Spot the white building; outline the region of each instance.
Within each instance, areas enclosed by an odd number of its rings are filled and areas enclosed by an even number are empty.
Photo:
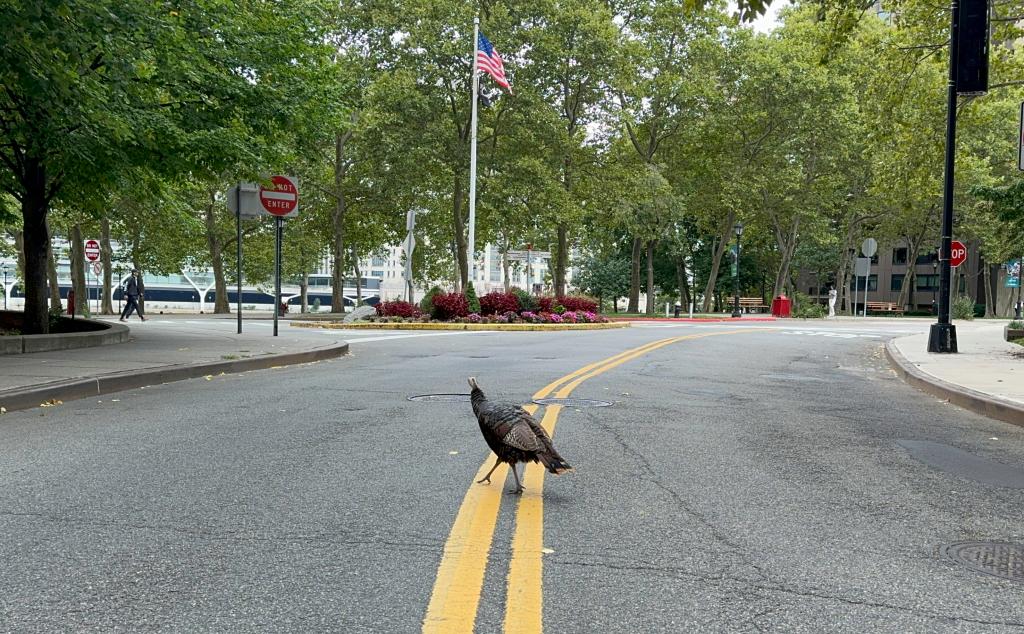
[[[404,249],[399,245],[389,247],[377,255],[363,259],[360,264],[361,275],[381,279],[380,291],[382,300],[405,299],[404,262]],[[493,291],[503,291],[505,288],[501,254],[495,245],[487,244],[479,253],[474,287],[478,296]],[[550,262],[546,259],[539,259],[532,262],[530,278],[528,281],[525,263],[510,262],[510,286],[526,289],[532,288],[534,292],[549,292],[551,288]],[[451,284],[449,280],[432,281],[427,287],[436,285],[447,289]],[[425,293],[425,289],[417,287],[414,295],[417,302]],[[572,270],[567,273],[567,279],[571,282]]]

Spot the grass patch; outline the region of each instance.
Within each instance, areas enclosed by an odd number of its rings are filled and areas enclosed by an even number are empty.
[[[221,355],[221,359],[224,360],[236,360],[240,358],[238,355]]]

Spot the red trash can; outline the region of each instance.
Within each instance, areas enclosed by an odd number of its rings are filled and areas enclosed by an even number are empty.
[[[791,317],[791,300],[783,294],[773,299],[771,309],[772,315],[776,317]]]

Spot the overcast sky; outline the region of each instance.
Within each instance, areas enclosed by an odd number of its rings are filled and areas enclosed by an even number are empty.
[[[765,15],[761,16],[753,22],[753,27],[756,31],[764,33],[770,31],[778,24],[777,19],[778,11],[783,7],[789,4],[784,0],[774,0],[768,8]],[[732,11],[736,11],[736,3],[730,0],[729,5]]]

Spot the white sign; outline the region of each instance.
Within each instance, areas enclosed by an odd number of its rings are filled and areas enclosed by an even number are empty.
[[[101,274],[102,270],[102,265],[98,262],[94,262],[92,266],[92,270],[94,275],[98,277]]]
[[[869,258],[873,257],[877,251],[877,241],[872,238],[868,238],[863,241],[861,248],[863,255]]]
[[[858,277],[867,277],[870,273],[870,258],[865,257],[863,258],[857,258],[855,262],[855,275]]]
[[[241,183],[228,189],[226,203],[229,211],[244,218],[250,218],[264,215],[264,211],[258,197],[259,187],[254,183]]]
[[[98,260],[100,256],[100,244],[95,240],[90,239],[85,241],[84,250],[84,254],[86,259],[91,262],[94,262]]]

